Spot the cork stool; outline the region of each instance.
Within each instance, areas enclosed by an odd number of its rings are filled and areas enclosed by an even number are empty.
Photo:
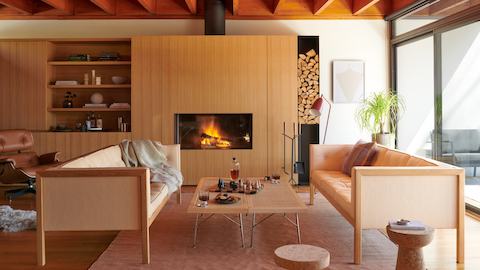
[[[434,229],[430,227],[426,226],[426,230],[395,230],[390,228],[390,226],[387,226],[387,233],[389,237],[392,242],[398,245],[398,252],[397,259],[396,270],[425,270],[425,265],[424,265],[422,248],[427,245],[432,241]]]
[[[322,248],[310,245],[300,244],[295,244],[291,245],[287,245],[280,247],[275,250],[275,262],[277,265],[290,270],[319,270],[324,269],[329,266],[330,260],[330,255],[328,251]]]

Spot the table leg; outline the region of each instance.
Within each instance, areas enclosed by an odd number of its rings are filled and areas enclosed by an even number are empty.
[[[244,248],[245,247],[244,242],[244,237],[243,222],[242,214],[239,214],[240,230],[241,234],[242,248]]]
[[[297,232],[298,242],[300,245],[301,241],[300,230],[299,217],[297,212],[296,215],[296,224]]]
[[[253,213],[252,218],[251,234],[251,237],[250,248],[254,247],[253,246],[253,241],[254,233],[254,229],[256,224],[255,223],[256,215],[257,214]]]
[[[194,248],[196,247],[196,243],[197,237],[198,226],[199,214],[197,214],[196,217],[194,228],[194,232],[193,247]]]

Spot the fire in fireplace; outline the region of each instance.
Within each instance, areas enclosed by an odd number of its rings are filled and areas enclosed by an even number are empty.
[[[176,114],[176,143],[180,144],[182,149],[252,149],[252,114]]]

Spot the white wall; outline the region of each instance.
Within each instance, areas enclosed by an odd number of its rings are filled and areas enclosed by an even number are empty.
[[[303,35],[320,35],[320,83],[321,91],[330,100],[332,96],[332,59],[352,59],[365,61],[366,95],[372,92],[388,89],[388,48],[386,23],[382,20],[254,20],[228,20],[226,24],[226,33],[232,35],[271,35],[280,34]],[[203,34],[203,20],[80,20],[68,21],[58,20],[16,21],[5,20],[0,22],[0,38],[40,38],[81,37],[128,37],[138,35],[170,35]],[[353,143],[361,137],[369,139],[370,135],[360,130],[355,119],[355,114],[358,104],[334,104],[326,143]]]

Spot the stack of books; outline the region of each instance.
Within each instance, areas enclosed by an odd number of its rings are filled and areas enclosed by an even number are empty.
[[[401,220],[397,221],[390,221],[389,224],[390,228],[394,230],[424,230],[427,228],[426,227],[422,222],[417,220],[409,221],[404,220]]]
[[[107,108],[107,104],[86,104],[82,107],[85,108]]]

